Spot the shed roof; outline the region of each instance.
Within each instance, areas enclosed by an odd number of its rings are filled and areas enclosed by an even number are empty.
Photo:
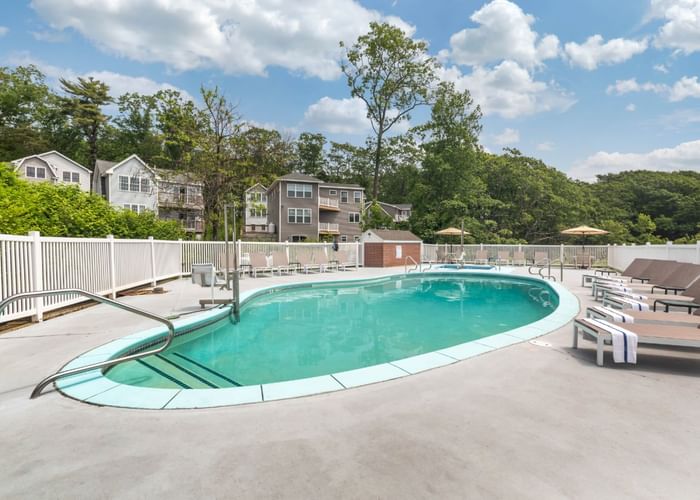
[[[417,236],[410,231],[404,230],[375,229],[374,229],[368,231],[368,233],[373,234],[379,238],[386,241],[410,241],[421,242],[422,240]]]

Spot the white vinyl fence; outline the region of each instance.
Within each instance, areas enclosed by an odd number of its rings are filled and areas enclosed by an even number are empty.
[[[66,238],[42,237],[34,231],[27,236],[0,235],[0,299],[22,292],[68,288],[79,288],[99,294],[114,296],[120,291],[148,284],[155,285],[157,281],[189,274],[193,263],[214,263],[219,269],[226,266],[224,242],[137,240],[122,240],[111,238]],[[573,263],[582,252],[592,256],[596,266],[608,265],[620,269],[625,268],[634,258],[645,257],[700,263],[700,242],[694,245],[585,246],[556,245],[464,245],[464,251],[466,260],[474,259],[478,250],[486,250],[490,260],[495,260],[500,252],[507,252],[512,259],[516,251],[523,251],[528,262],[532,262],[538,255],[545,254],[551,259],[561,259],[566,263]],[[280,251],[286,252],[290,262],[296,261],[300,252],[308,252],[313,256],[322,251],[329,260],[333,260],[332,243],[302,243],[240,242],[235,246],[239,265],[247,262],[251,254],[259,252],[268,255]],[[32,316],[40,321],[44,312],[82,301],[82,297],[66,295],[14,302],[0,317],[4,321]],[[460,245],[445,245],[423,244],[423,262],[434,261],[447,254],[460,255]],[[339,250],[345,253],[350,261],[361,267],[363,263],[363,247],[360,242],[339,243]],[[233,245],[229,249],[229,264],[233,263]]]

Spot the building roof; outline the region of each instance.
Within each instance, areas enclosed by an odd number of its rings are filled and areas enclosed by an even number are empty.
[[[349,188],[357,190],[364,190],[364,187],[363,187],[358,184],[351,184],[335,183],[331,183],[323,182],[321,186],[322,187],[327,188],[325,187],[340,188]]]
[[[404,230],[375,229],[372,229],[367,232],[373,234],[383,240],[388,241],[412,241],[421,242],[422,240],[417,236],[410,231]]]
[[[96,160],[95,175],[98,176],[102,176],[113,173],[115,169],[132,159],[136,159],[140,163],[155,176],[157,180],[160,180],[160,177],[157,172],[139,157],[135,154],[130,155],[130,156],[119,162],[113,162],[102,160]]]
[[[262,184],[259,182],[250,187],[245,190],[246,193],[255,189],[258,188],[262,189],[263,191],[267,191],[268,188],[267,188]]]
[[[18,169],[25,160],[29,158],[37,158],[42,160],[48,165],[55,175],[57,174],[55,167],[44,157],[53,154],[54,154],[62,158],[90,174],[91,172],[89,169],[70,158],[55,150],[51,150],[43,153],[28,156],[12,161],[11,163],[16,165]]]
[[[105,175],[107,171],[117,164],[117,162],[113,162],[104,160],[97,159],[96,161],[95,170],[94,174],[97,176],[101,176]]]
[[[288,180],[315,183],[323,184],[324,182],[312,176],[296,172],[292,172],[282,176],[276,180]]]

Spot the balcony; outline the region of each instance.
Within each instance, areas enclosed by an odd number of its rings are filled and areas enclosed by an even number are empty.
[[[158,194],[158,202],[160,206],[169,207],[196,208],[203,209],[203,198],[201,194],[192,194],[172,193],[161,191]]]
[[[340,211],[339,207],[339,203],[337,199],[333,199],[325,197],[319,197],[319,207],[321,210]]]
[[[326,223],[320,222],[319,225],[319,234],[339,234],[339,224],[335,223]]]
[[[180,221],[183,227],[186,232],[203,233],[204,231],[204,220],[195,220],[187,219]]]
[[[263,224],[251,224],[249,223],[245,225],[244,231],[247,233],[260,233],[271,234],[275,233],[275,223]]]

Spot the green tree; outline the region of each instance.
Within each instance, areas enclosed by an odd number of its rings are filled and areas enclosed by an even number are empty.
[[[436,60],[428,55],[426,42],[413,40],[399,28],[386,23],[371,22],[369,33],[360,36],[351,48],[346,48],[344,42],[340,43],[341,48],[345,48],[345,57],[341,64],[342,69],[353,97],[361,99],[366,105],[367,115],[375,135],[376,140],[374,148],[372,198],[376,200],[379,192],[379,180],[381,171],[382,149],[384,137],[396,124],[410,119],[410,114],[416,107],[429,103],[430,89],[435,79]]]
[[[364,212],[362,222],[362,230],[384,228],[393,228],[394,226],[393,220],[381,207],[377,201],[373,201]]]
[[[324,178],[326,173],[324,149],[326,142],[326,138],[321,134],[316,133],[302,132],[296,142],[296,153],[298,157],[298,170],[302,173],[320,178]]]
[[[109,94],[109,88],[107,84],[91,77],[87,78],[79,77],[75,83],[63,78],[60,79],[62,90],[69,95],[63,101],[65,111],[71,116],[74,127],[82,132],[88,146],[88,168],[94,170],[98,155],[98,140],[101,129],[109,119],[102,111],[102,107],[113,101]]]

